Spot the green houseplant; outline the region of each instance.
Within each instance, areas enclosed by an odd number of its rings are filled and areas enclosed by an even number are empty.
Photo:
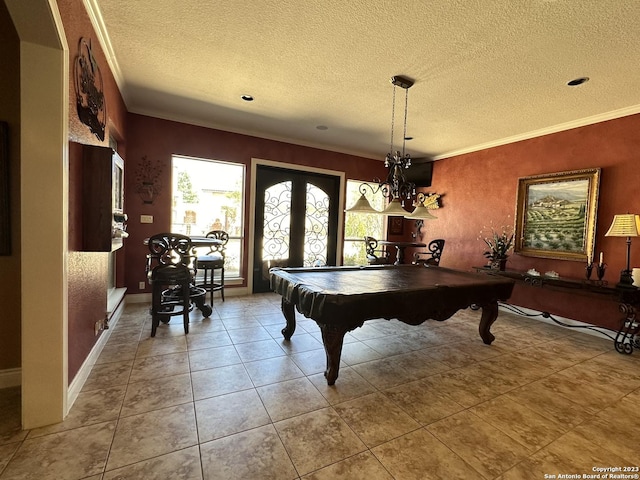
[[[509,253],[513,247],[514,233],[508,233],[506,227],[503,227],[501,232],[499,234],[493,227],[491,230],[491,235],[482,237],[488,248],[483,254],[489,261],[489,266],[494,269],[504,270]]]

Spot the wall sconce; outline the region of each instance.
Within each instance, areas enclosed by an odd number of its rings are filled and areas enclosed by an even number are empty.
[[[615,215],[611,225],[605,236],[622,237],[627,237],[627,242],[626,269],[622,270],[620,276],[620,282],[615,286],[623,288],[634,288],[632,274],[630,267],[630,257],[631,237],[636,237],[640,236],[640,217],[635,214],[623,214],[619,215]]]
[[[136,170],[135,176],[136,180],[136,191],[142,200],[144,204],[153,204],[155,200],[160,194],[162,190],[162,184],[160,178],[162,171],[157,161],[153,166],[145,154],[142,159]]]

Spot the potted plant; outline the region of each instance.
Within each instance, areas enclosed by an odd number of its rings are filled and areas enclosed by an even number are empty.
[[[505,268],[508,256],[508,252],[513,248],[514,233],[509,234],[504,226],[501,233],[496,232],[492,227],[491,231],[491,235],[483,237],[483,239],[488,248],[483,254],[489,261],[489,266],[490,268],[503,271]]]

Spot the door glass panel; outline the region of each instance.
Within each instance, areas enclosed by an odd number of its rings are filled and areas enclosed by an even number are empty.
[[[315,266],[323,266],[327,264],[328,239],[329,221],[329,196],[325,191],[310,183],[307,183],[305,218],[304,267]]]
[[[289,254],[291,227],[291,205],[292,183],[290,180],[273,185],[265,190],[264,199],[264,218],[262,259],[270,267],[272,260],[274,266],[279,264],[275,261],[289,258]]]

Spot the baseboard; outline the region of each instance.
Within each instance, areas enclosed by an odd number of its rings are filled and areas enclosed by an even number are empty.
[[[13,387],[21,385],[21,368],[10,369],[0,370],[0,389]]]
[[[526,318],[530,318],[541,322],[560,327],[580,333],[596,336],[601,339],[603,335],[612,338],[611,335],[615,336],[615,332],[611,329],[551,314],[549,319],[548,313],[539,311],[516,305],[506,304],[501,304],[498,309]],[[518,311],[510,309],[509,307],[515,307]]]
[[[103,331],[98,340],[85,360],[68,388],[67,395],[67,412],[70,410],[82,389],[105,345],[110,337],[111,333],[118,322],[126,305],[126,301],[120,301],[111,315],[108,322],[109,328]]]
[[[152,298],[151,293],[141,293],[137,294],[126,294],[126,301],[128,304],[143,303],[151,303]],[[225,297],[230,297],[245,296],[250,294],[248,287],[241,287],[229,288],[225,287]],[[214,301],[220,297],[214,297]]]

